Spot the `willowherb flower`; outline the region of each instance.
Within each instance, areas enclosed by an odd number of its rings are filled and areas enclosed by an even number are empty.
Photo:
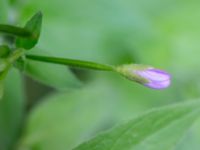
[[[166,88],[170,85],[171,79],[171,78],[170,74],[164,71],[148,66],[136,64],[131,64],[129,65],[123,65],[116,68],[117,72],[118,72],[124,76],[129,79],[137,82],[147,87],[155,89],[162,89]]]

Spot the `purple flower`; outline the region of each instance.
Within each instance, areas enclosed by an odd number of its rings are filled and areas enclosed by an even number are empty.
[[[142,84],[144,85],[151,88],[156,89],[162,89],[167,88],[170,84],[170,74],[167,73],[167,72],[157,69],[151,68],[147,68],[149,69],[139,70],[135,70],[134,73],[135,73],[141,77],[147,80],[147,82]]]
[[[134,81],[143,85],[150,88],[157,89],[162,89],[166,88],[170,85],[171,79],[171,75],[166,72],[158,69],[152,68],[154,67],[138,64],[129,64],[125,65],[119,66],[116,68],[116,71],[124,76],[130,80]]]

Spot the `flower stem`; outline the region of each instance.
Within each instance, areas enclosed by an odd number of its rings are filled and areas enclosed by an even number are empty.
[[[52,63],[59,64],[67,65],[73,67],[85,68],[90,69],[106,71],[114,71],[114,67],[110,65],[101,64],[93,62],[87,61],[79,60],[64,58],[52,57],[42,56],[30,55],[26,55],[26,58],[33,60],[39,61]]]
[[[9,34],[16,36],[23,37],[28,37],[28,38],[32,36],[31,32],[27,31],[26,29],[10,25],[8,25],[0,24],[0,32],[1,32]]]

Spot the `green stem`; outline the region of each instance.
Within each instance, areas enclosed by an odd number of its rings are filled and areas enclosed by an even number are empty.
[[[1,32],[14,35],[14,36],[25,37],[31,37],[32,36],[31,32],[27,31],[26,29],[10,25],[8,25],[0,24],[0,32]]]
[[[12,56],[9,56],[7,60],[10,62],[8,63],[12,63],[21,57],[24,53],[24,49],[18,49],[14,51],[11,55]]]
[[[13,51],[9,57],[4,59],[0,59],[0,81],[4,79],[8,71],[12,65],[12,63],[13,63],[18,59],[24,54],[24,50],[22,49],[18,49],[14,51]]]
[[[109,65],[101,64],[93,62],[78,60],[63,58],[52,57],[42,56],[30,55],[26,55],[26,58],[38,61],[47,62],[51,63],[67,65],[73,67],[85,68],[97,70],[110,71],[114,71],[114,67]]]

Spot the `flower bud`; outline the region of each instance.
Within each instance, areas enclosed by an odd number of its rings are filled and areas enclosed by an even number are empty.
[[[167,88],[170,84],[170,74],[167,73],[167,72],[157,69],[154,68],[150,66],[141,65],[137,64],[131,64],[129,65],[123,65],[116,68],[117,73],[118,72],[127,78],[134,81],[139,83],[147,87],[155,89],[162,89]]]

